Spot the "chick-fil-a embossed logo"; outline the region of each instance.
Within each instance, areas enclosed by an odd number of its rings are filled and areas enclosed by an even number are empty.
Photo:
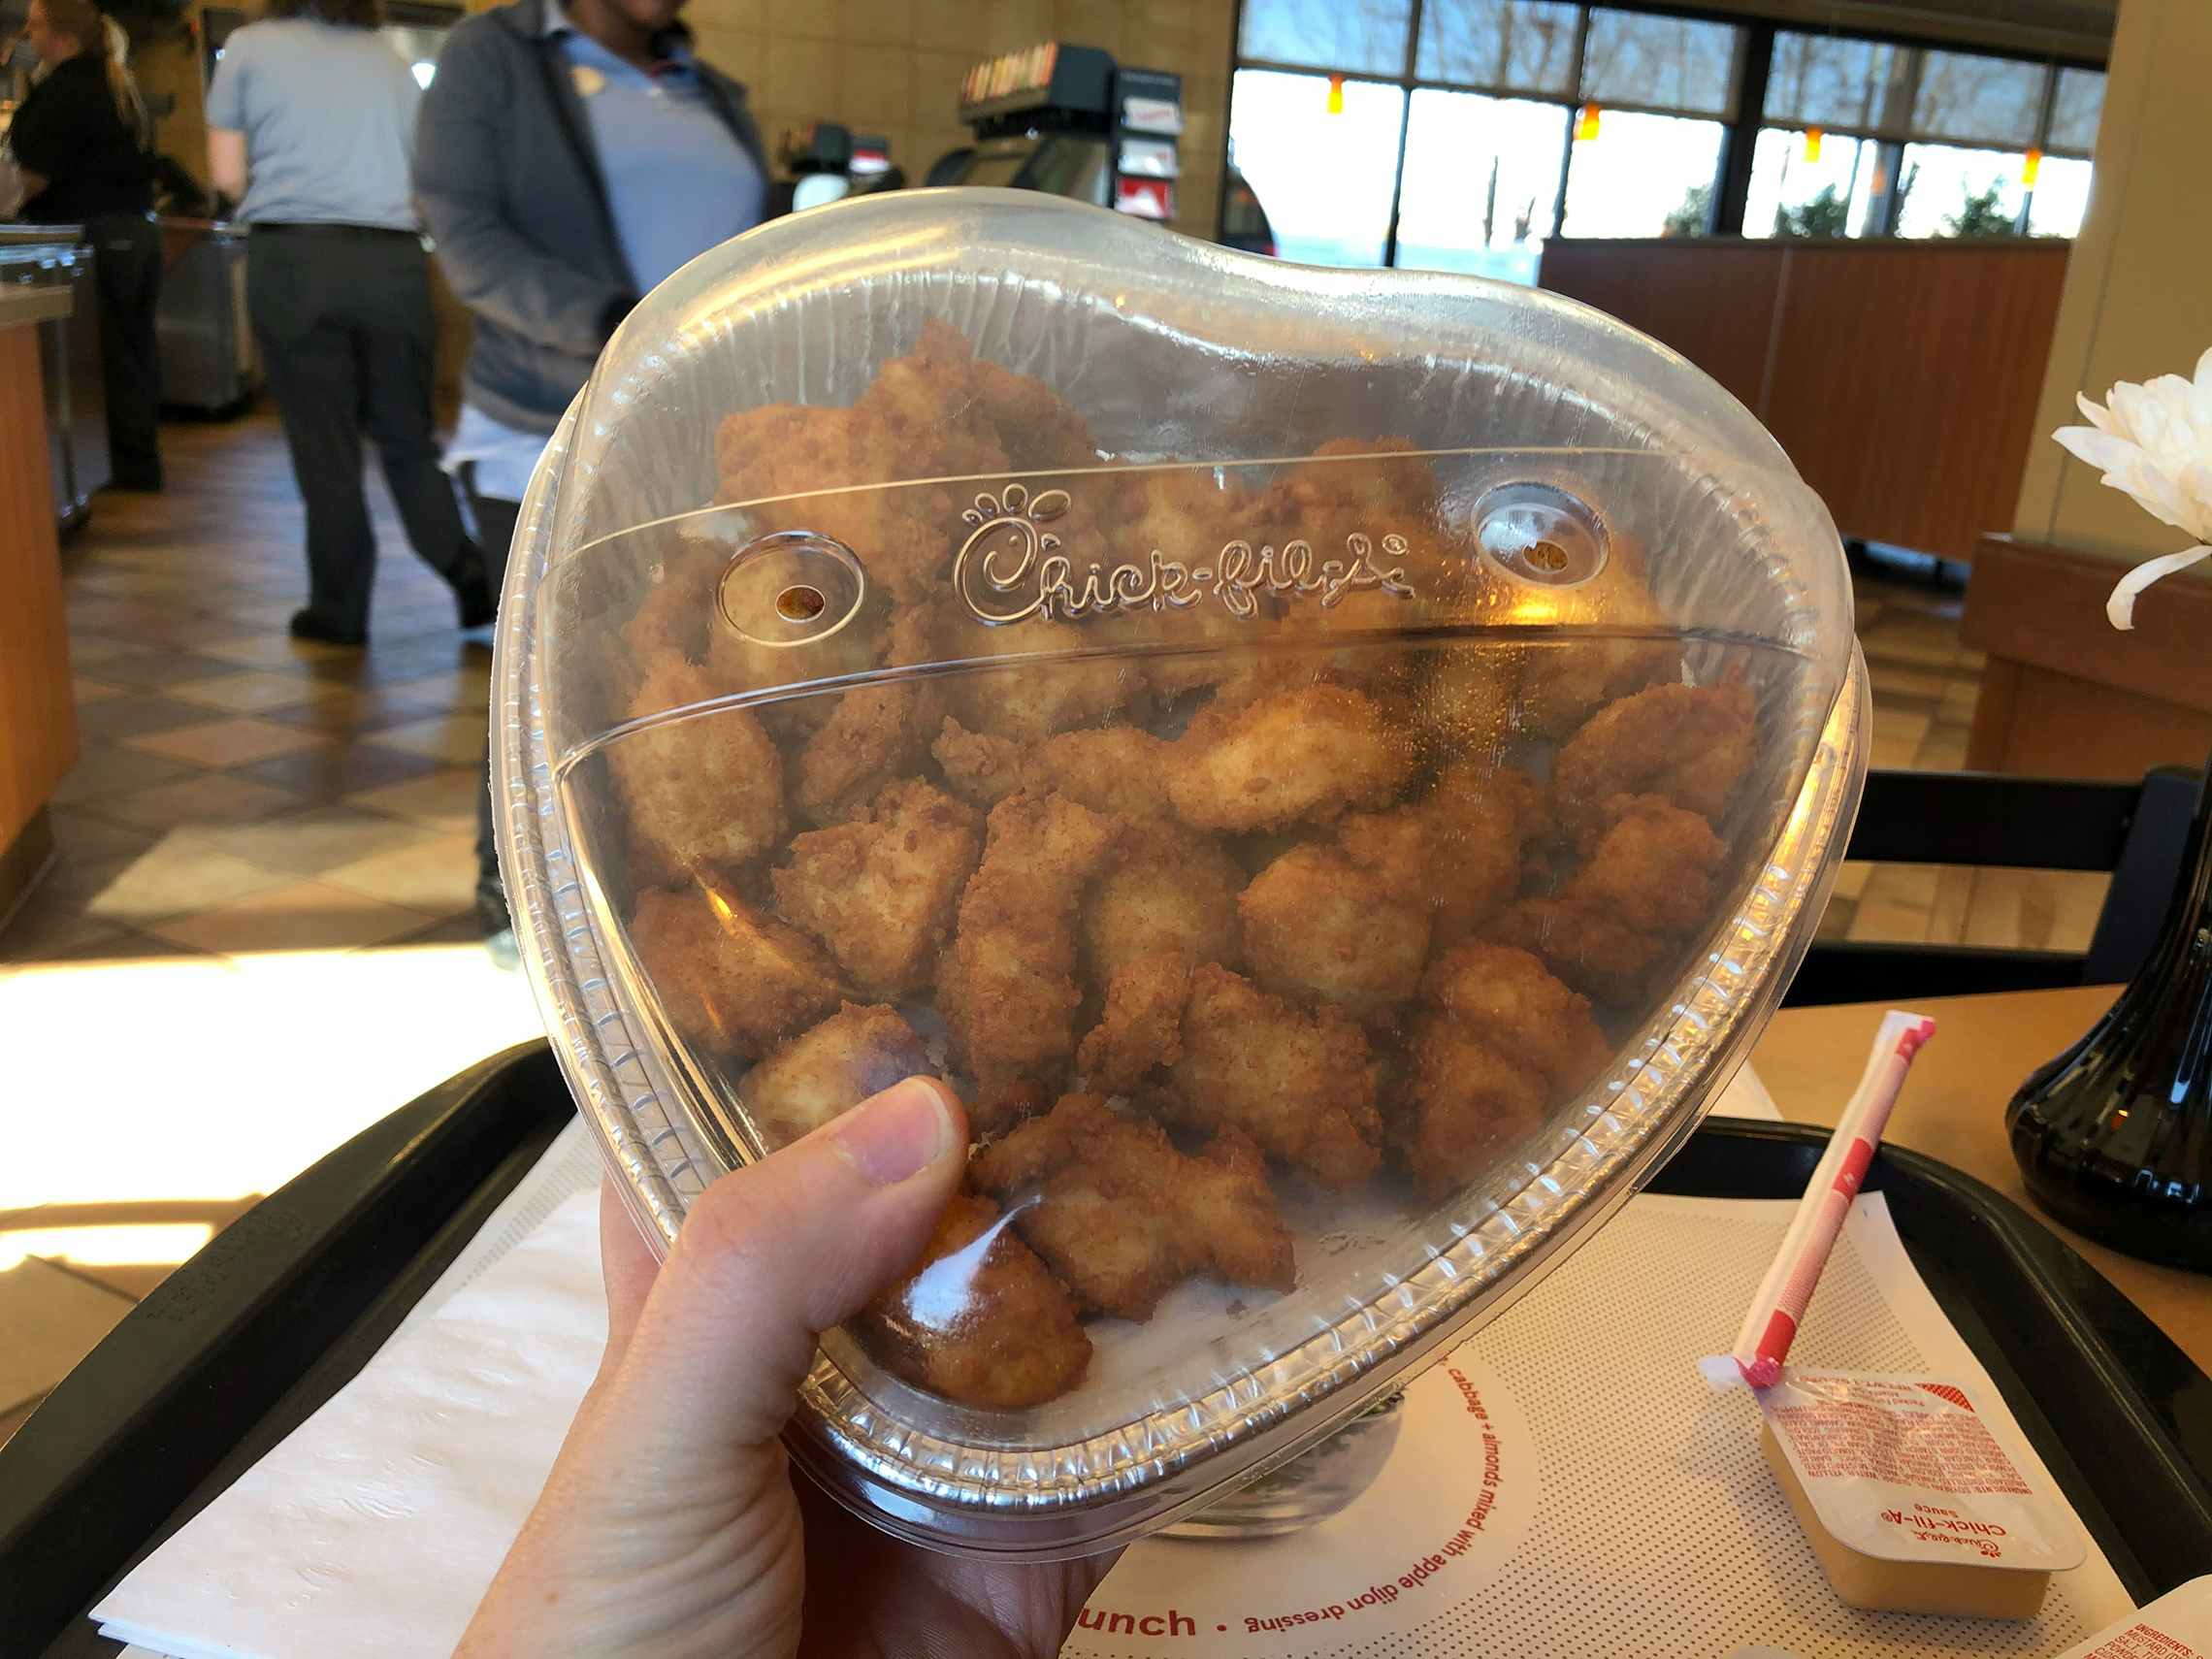
[[[1061,488],[1031,493],[1021,482],[1009,482],[996,492],[980,492],[960,518],[970,528],[954,560],[955,589],[972,615],[992,626],[1018,622],[1034,615],[1062,621],[1125,609],[1187,609],[1212,596],[1236,618],[1255,616],[1261,596],[1317,597],[1323,609],[1335,606],[1350,593],[1372,587],[1403,599],[1414,596],[1402,564],[1410,549],[1403,536],[1385,533],[1377,542],[1362,532],[1347,534],[1344,558],[1321,558],[1304,538],[1255,546],[1244,538],[1226,541],[1209,564],[1191,565],[1152,548],[1145,562],[1107,566],[1088,561],[1081,570],[1062,551],[1062,537],[1049,527],[1067,513],[1072,498]]]

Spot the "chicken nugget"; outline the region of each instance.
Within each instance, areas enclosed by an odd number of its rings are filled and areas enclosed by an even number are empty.
[[[1056,733],[1096,726],[1138,705],[1148,689],[1135,663],[1106,655],[1031,661],[960,676],[948,683],[945,696],[950,709],[966,729],[1029,746],[1039,745]],[[1005,634],[964,614],[949,614],[939,627],[948,659],[1000,660],[1013,650],[1041,658],[1098,645],[1079,625],[1031,618]]]
[[[1238,895],[1245,883],[1244,869],[1213,841],[1170,822],[1139,820],[1117,825],[1117,863],[1097,879],[1083,909],[1082,924],[1083,962],[1092,984],[1102,989],[1128,962],[1164,950],[1182,950],[1194,960],[1211,960],[1233,966],[1239,961]]]
[[[843,992],[829,958],[801,932],[713,885],[681,889],[649,889],[640,894],[628,928],[632,946],[671,1025],[686,1044],[704,1058],[757,1057],[790,1031],[823,1018],[839,1005]]]
[[[1203,1130],[1239,1127],[1267,1154],[1304,1171],[1324,1187],[1347,1189],[1372,1177],[1380,1162],[1381,1122],[1376,1111],[1377,1075],[1366,1038],[1357,1025],[1332,1009],[1303,1010],[1216,964],[1203,964],[1192,973],[1180,1034],[1181,1053],[1168,1067],[1167,1100],[1174,1119]]]
[[[840,823],[860,815],[889,782],[906,772],[942,718],[940,691],[932,680],[909,679],[900,682],[866,685],[823,698],[832,705],[820,729],[807,737],[797,758],[793,793],[800,814],[817,825]],[[927,613],[907,610],[892,625],[882,644],[880,668],[897,668],[927,662],[932,654]]]
[[[1187,570],[1219,569],[1224,546],[1256,534],[1258,498],[1233,476],[1222,480],[1213,468],[1141,468],[1118,479],[1119,493],[1108,510],[1105,537],[1115,561],[1148,569],[1153,555]],[[1148,660],[1143,672],[1152,687],[1169,697],[1220,683],[1247,670],[1251,654],[1235,648],[1252,643],[1253,622],[1233,612],[1209,589],[1192,604],[1139,610],[1109,620],[1105,635],[1122,644],[1183,647]]]
[[[1422,1192],[1442,1194],[1479,1176],[1510,1144],[1540,1127],[1545,1111],[1567,1100],[1607,1063],[1612,1050],[1590,1015],[1589,1003],[1548,973],[1542,962],[1525,951],[1484,944],[1461,944],[1442,954],[1422,980],[1423,1011],[1415,1025],[1408,1073],[1389,1116],[1389,1140],[1401,1165]]]
[[[1616,796],[1604,804],[1584,860],[1555,897],[1531,898],[1512,907],[1489,928],[1500,940],[1533,951],[1568,983],[1608,1004],[1637,1003],[1661,988],[1658,981],[1680,963],[1688,940],[1708,921],[1726,850],[1704,818],[1656,796]]]
[[[1194,961],[1187,953],[1171,949],[1125,963],[1107,984],[1101,1017],[1078,1049],[1077,1069],[1093,1088],[1123,1093],[1138,1090],[1154,1070],[1181,1058],[1181,1028]]]
[[[1611,1047],[1592,1018],[1588,1001],[1547,972],[1541,961],[1528,953],[1507,947],[1467,942],[1442,953],[1423,977],[1422,997],[1429,1008],[1473,1026],[1496,1052],[1537,1070],[1548,1085],[1570,1090],[1584,1084],[1611,1056]]]
[[[1533,897],[1507,906],[1486,927],[1495,940],[1537,955],[1562,980],[1604,1004],[1618,1007],[1638,1004],[1660,988],[1659,975],[1675,955],[1666,936],[1630,927],[1607,910],[1572,905],[1557,897]]]
[[[853,1321],[854,1333],[887,1368],[916,1386],[964,1406],[1011,1410],[1042,1405],[1078,1385],[1093,1351],[1066,1292],[989,1199],[962,1191],[950,1201],[915,1273],[877,1299]]]
[[[914,434],[932,443],[933,472],[974,472],[972,450],[987,443],[1016,469],[1080,468],[1097,465],[1099,449],[1086,422],[1065,400],[1039,378],[977,357],[968,338],[941,319],[927,320],[911,354],[885,362],[856,407],[893,430]]]
[[[1296,1282],[1292,1244],[1267,1183],[1264,1159],[1252,1140],[1234,1127],[1221,1130],[1194,1156],[1181,1154],[1155,1124],[1120,1116],[1098,1095],[1069,1094],[1046,1116],[1031,1120],[975,1155],[968,1172],[976,1187],[1015,1208],[1016,1225],[1026,1242],[1072,1291],[1081,1309],[1125,1318],[1148,1319],[1163,1294],[1187,1278],[1207,1272],[1232,1284],[1288,1291]]]
[[[1427,793],[1417,800],[1383,813],[1347,815],[1337,826],[1337,844],[1349,861],[1382,880],[1393,893],[1428,906],[1437,941],[1449,943],[1468,937],[1516,892],[1526,852],[1545,829],[1541,791],[1530,777],[1513,768],[1466,760],[1447,766]]]
[[[1681,937],[1708,921],[1725,848],[1705,818],[1659,796],[1621,796],[1604,804],[1601,830],[1561,895],[1569,905],[1607,912],[1627,927]]]
[[[960,894],[977,865],[982,834],[973,809],[918,779],[890,785],[870,805],[865,819],[796,836],[785,863],[769,875],[781,914],[819,937],[857,986],[872,996],[896,999],[927,985]]]
[[[1010,797],[989,813],[983,859],[960,899],[956,933],[938,970],[939,1004],[959,1053],[978,1084],[974,1115],[986,1132],[1029,1087],[1054,1079],[1077,1046],[1073,1020],[1083,997],[1075,978],[1078,911],[1087,887],[1111,851],[1114,828],[1107,818],[1060,796],[1025,794]]]
[[[1237,901],[1245,956],[1252,978],[1267,991],[1330,1005],[1357,1018],[1367,1018],[1414,995],[1430,944],[1430,908],[1416,888],[1402,888],[1331,848],[1307,844],[1285,853],[1255,876]]]
[[[1160,819],[1172,815],[1162,776],[1167,743],[1136,727],[1123,725],[1061,732],[1033,748],[1012,739],[972,732],[948,715],[931,747],[949,788],[979,806],[989,807],[1016,793],[1055,791],[1099,812],[1135,819]]]
[[[1273,829],[1299,822],[1328,822],[1348,808],[1375,808],[1386,804],[1412,776],[1415,759],[1407,736],[1372,699],[1352,689],[1329,683],[1262,694],[1231,709],[1209,705],[1193,718],[1185,735],[1174,744],[1167,790],[1179,815],[1195,829],[1235,831]]]
[[[745,708],[722,708],[675,718],[625,734],[603,751],[614,793],[623,806],[629,838],[631,870],[641,885],[659,885],[744,864],[768,851],[784,834],[783,757],[758,719]],[[672,654],[648,668],[629,706],[629,718],[636,719],[697,704],[712,696],[702,669]]]
[[[737,1094],[770,1151],[797,1141],[867,1098],[907,1078],[933,1071],[921,1039],[892,1007],[844,1003],[828,1019],[781,1044],[744,1074]]]
[[[1711,686],[1657,685],[1605,705],[1560,749],[1553,769],[1554,797],[1561,825],[1578,843],[1605,830],[1605,806],[1616,795],[1652,795],[1703,816],[1717,828],[1750,764],[1756,739],[1750,691],[1740,676],[1732,675]]]

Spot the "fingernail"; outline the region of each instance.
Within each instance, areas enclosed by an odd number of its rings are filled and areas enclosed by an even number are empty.
[[[911,1078],[876,1095],[838,1122],[833,1148],[871,1185],[885,1187],[908,1179],[931,1165],[954,1148],[955,1129],[945,1087],[933,1079]]]

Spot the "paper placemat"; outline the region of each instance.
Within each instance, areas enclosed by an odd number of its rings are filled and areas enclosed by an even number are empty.
[[[1225,1654],[1390,1659],[1420,1654],[1718,1656],[1753,1642],[1825,1654],[2054,1654],[2131,1607],[2100,1556],[2058,1579],[2041,1618],[2023,1626],[1857,1613],[1837,1604],[1760,1459],[1749,1398],[1708,1391],[1693,1361],[1726,1346],[1792,1206],[1643,1196],[1528,1296],[1409,1389],[1400,1442],[1376,1485],[1345,1513],[1302,1534],[1259,1544],[1153,1540],[1133,1547],[1101,1587],[1066,1649],[1071,1659]],[[605,1324],[598,1266],[596,1154],[571,1124],[359,1377],[126,1578],[94,1610],[107,1634],[179,1659],[435,1659],[449,1652],[531,1504],[600,1357]],[[1983,1377],[1912,1271],[1878,1196],[1853,1213],[1800,1342],[1811,1363]],[[1746,1069],[1716,1108],[1742,1117],[1773,1112]]]
[[[2039,1618],[2022,1623],[1865,1612],[1833,1594],[1758,1448],[1758,1415],[1747,1390],[1712,1391],[1694,1367],[1700,1355],[1725,1350],[1796,1206],[1791,1202],[1717,1201],[1644,1194],[1547,1280],[1408,1389],[1401,1439],[1378,1482],[1342,1514],[1298,1534],[1252,1543],[1157,1538],[1135,1545],[1096,1592],[1064,1651],[1068,1659],[1197,1659],[1262,1654],[1291,1659],[1404,1659],[1434,1654],[1569,1659],[1606,1654],[1709,1659],[1757,1643],[1827,1659],[1894,1654],[2055,1655],[2133,1608],[2094,1543],[2083,1567],[2056,1576]],[[1791,1355],[1808,1365],[1953,1377],[2000,1411],[2000,1396],[1913,1270],[1879,1193],[1857,1200]]]

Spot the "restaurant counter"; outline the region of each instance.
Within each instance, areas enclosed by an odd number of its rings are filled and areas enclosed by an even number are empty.
[[[79,296],[76,284],[55,275],[74,275],[70,248],[58,247],[43,262],[33,249],[0,246],[0,594],[7,598],[0,605],[0,917],[45,865],[52,847],[45,810],[53,790],[76,760],[77,744],[56,525],[50,490],[56,445],[67,434],[51,425],[43,336],[69,326]]]

